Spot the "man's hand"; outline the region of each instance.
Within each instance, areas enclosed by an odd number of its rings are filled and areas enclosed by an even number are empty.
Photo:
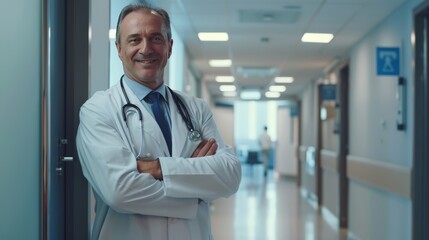
[[[218,146],[215,140],[215,139],[212,138],[208,140],[203,140],[194,151],[191,157],[193,158],[198,157],[210,156],[215,154]]]
[[[137,168],[139,173],[148,173],[152,175],[155,179],[159,180],[163,180],[162,170],[158,159],[146,159],[144,160],[137,160]],[[215,140],[216,139],[210,139],[208,140],[203,140],[194,151],[191,157],[193,158],[198,157],[210,156],[215,154],[218,146]]]
[[[155,159],[151,160],[138,160],[137,163],[137,168],[140,174],[141,173],[148,173],[152,175],[155,179],[159,180],[163,180],[163,177],[161,167],[158,159]]]

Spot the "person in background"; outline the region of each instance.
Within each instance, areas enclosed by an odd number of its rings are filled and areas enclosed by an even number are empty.
[[[264,174],[265,178],[267,176],[268,166],[269,159],[272,146],[272,141],[267,131],[267,126],[264,126],[264,130],[262,134],[260,135],[259,139],[259,143],[261,150],[262,157],[264,168]]]
[[[169,14],[164,10],[139,3],[126,6],[120,13],[117,26],[116,45],[119,57],[122,62],[124,73],[119,83],[105,91],[96,92],[80,109],[80,121],[76,141],[83,172],[93,190],[96,202],[95,209],[96,214],[90,239],[115,240],[212,240],[209,203],[215,199],[222,197],[229,197],[237,191],[241,180],[241,165],[233,150],[222,141],[216,126],[209,105],[202,100],[170,89],[164,82],[164,69],[172,52],[173,42],[171,34]]]

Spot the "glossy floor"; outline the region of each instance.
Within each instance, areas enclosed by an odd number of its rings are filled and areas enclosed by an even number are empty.
[[[271,170],[265,179],[261,166],[250,167],[243,164],[243,175],[241,184],[237,193],[229,198],[216,200],[212,206],[212,229],[215,240],[342,240],[347,239],[347,233],[343,231],[339,231],[332,222],[327,221],[320,212],[315,209],[306,199],[302,197],[294,179],[275,176]]]

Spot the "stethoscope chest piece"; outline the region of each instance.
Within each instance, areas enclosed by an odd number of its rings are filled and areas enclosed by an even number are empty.
[[[195,142],[201,140],[201,135],[199,131],[195,130],[190,130],[188,133],[188,139]]]

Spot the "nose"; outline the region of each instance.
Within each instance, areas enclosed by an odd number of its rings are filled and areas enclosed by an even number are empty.
[[[151,44],[149,40],[144,38],[141,42],[140,44],[139,53],[144,54],[148,54],[152,52],[152,49]]]

